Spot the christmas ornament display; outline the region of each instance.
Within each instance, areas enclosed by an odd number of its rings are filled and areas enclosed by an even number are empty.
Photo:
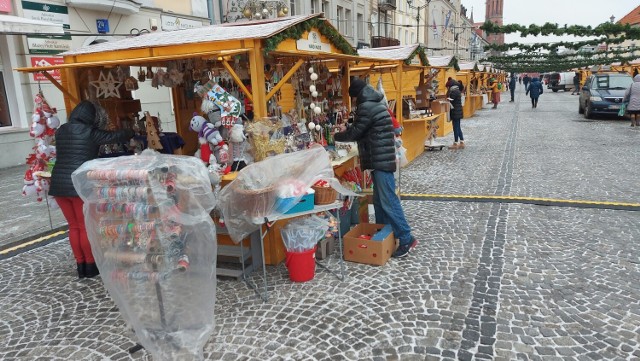
[[[55,131],[60,125],[60,120],[57,116],[57,109],[51,108],[46,99],[40,90],[34,97],[35,106],[30,129],[30,136],[35,139],[35,143],[30,154],[26,159],[26,163],[28,167],[24,175],[22,192],[23,196],[29,197],[36,196],[37,201],[42,201],[49,188],[48,172],[50,163],[54,163],[56,156],[56,149],[52,142],[54,141]],[[50,204],[57,204],[54,201]]]

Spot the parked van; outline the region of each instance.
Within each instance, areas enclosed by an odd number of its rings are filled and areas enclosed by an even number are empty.
[[[573,90],[573,78],[576,74],[573,72],[556,72],[550,74],[549,81],[549,88],[554,92],[558,92],[558,90],[568,91],[569,90]]]

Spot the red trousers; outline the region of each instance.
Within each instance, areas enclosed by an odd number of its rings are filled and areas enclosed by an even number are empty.
[[[95,263],[94,257],[93,257],[85,226],[83,211],[83,200],[79,197],[55,197],[56,200],[69,226],[69,239],[72,250],[77,263]]]

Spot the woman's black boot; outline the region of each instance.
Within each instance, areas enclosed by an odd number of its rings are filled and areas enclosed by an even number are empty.
[[[85,278],[86,274],[86,264],[84,263],[77,263],[77,266],[78,278]]]
[[[88,278],[92,278],[99,275],[100,273],[95,263],[88,263],[86,264],[85,273],[85,277]]]

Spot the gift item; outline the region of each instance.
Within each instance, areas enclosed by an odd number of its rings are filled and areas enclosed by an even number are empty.
[[[201,161],[195,158],[160,154],[151,150],[144,150],[140,155],[87,161],[71,175],[74,186],[83,201],[86,227],[91,247],[105,287],[120,311],[125,322],[133,328],[140,344],[157,360],[203,360],[203,348],[213,331],[216,282],[216,229],[209,214],[216,204],[207,172]]]

